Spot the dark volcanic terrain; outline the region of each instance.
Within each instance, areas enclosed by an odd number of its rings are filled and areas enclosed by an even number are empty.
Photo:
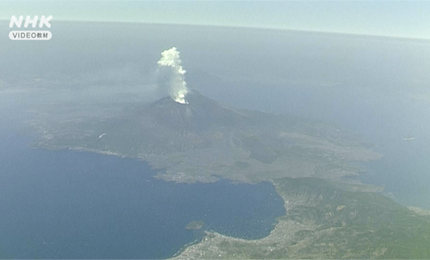
[[[215,181],[221,177],[244,182],[254,182],[271,180],[287,177],[316,177],[330,179],[337,179],[344,176],[357,174],[359,170],[348,164],[353,161],[366,161],[380,158],[380,155],[364,147],[357,137],[330,126],[285,115],[275,115],[254,111],[227,108],[195,91],[190,91],[187,96],[188,104],[177,103],[169,97],[164,98],[150,104],[135,103],[118,105],[118,107],[87,107],[81,104],[72,104],[68,106],[46,106],[33,111],[35,116],[31,123],[41,135],[40,139],[36,142],[36,146],[52,149],[71,149],[93,151],[101,153],[137,158],[148,161],[153,167],[161,169],[157,177],[178,182],[208,182]]]

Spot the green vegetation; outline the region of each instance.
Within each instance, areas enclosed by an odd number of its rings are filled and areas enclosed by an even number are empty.
[[[378,193],[346,191],[324,180],[313,178],[303,178],[297,179],[285,178],[274,182],[277,191],[285,201],[286,215],[278,219],[279,223],[268,237],[258,240],[246,240],[227,237],[214,232],[207,232],[207,236],[199,243],[185,249],[177,258],[325,258],[430,258],[430,217],[419,215],[405,207]]]

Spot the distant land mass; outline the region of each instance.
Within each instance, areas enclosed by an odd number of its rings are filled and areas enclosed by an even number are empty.
[[[430,218],[426,212],[418,208],[409,208],[400,205],[378,192],[380,188],[341,178],[359,174],[360,169],[350,165],[355,162],[381,159],[381,155],[371,150],[369,145],[358,137],[338,128],[324,124],[286,115],[275,115],[255,111],[227,108],[195,91],[187,93],[187,103],[178,103],[168,96],[150,104],[124,103],[99,105],[79,103],[59,106],[55,104],[37,107],[31,111],[35,117],[28,123],[41,135],[34,145],[39,148],[80,150],[140,159],[149,162],[153,168],[158,169],[157,178],[182,183],[213,182],[223,178],[238,182],[254,183],[264,181],[271,182],[279,195],[283,198],[286,215],[277,219],[277,224],[267,237],[256,240],[249,240],[229,237],[210,230],[203,230],[205,226],[202,221],[192,221],[184,228],[192,230],[201,230],[206,233],[202,240],[185,246],[173,257],[179,259],[212,259],[325,258],[430,258]]]
[[[222,178],[251,183],[273,180],[286,177],[316,177],[326,179],[338,179],[344,176],[358,175],[359,169],[350,165],[351,162],[380,159],[381,155],[367,148],[360,139],[342,130],[320,123],[311,122],[291,116],[269,114],[255,111],[227,108],[195,91],[190,91],[187,96],[188,104],[180,104],[168,96],[150,104],[129,104],[118,109],[110,108],[96,112],[97,108],[88,108],[77,105],[57,110],[47,108],[34,110],[35,117],[30,123],[41,135],[35,146],[51,149],[69,149],[90,151],[140,159],[149,162],[153,168],[160,169],[157,177],[168,181],[183,182],[212,182]]]

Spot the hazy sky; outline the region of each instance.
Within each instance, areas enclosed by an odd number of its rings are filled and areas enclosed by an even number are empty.
[[[334,32],[430,39],[430,1],[353,1],[347,0],[341,1],[213,1],[200,0],[200,1],[43,1],[0,1],[0,19],[9,20],[12,15],[54,15],[53,25],[55,20],[108,21],[180,24],[238,26]]]

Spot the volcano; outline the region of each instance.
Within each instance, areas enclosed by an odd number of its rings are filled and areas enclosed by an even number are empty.
[[[196,91],[190,91],[187,95],[188,104],[184,104],[176,102],[170,97],[163,98],[151,104],[142,111],[145,120],[149,120],[156,123],[161,126],[167,127],[175,131],[185,131],[198,132],[207,131],[215,127],[233,127],[242,123],[245,118],[243,114],[235,110],[226,108],[218,104],[217,102],[202,95]]]
[[[128,157],[138,158],[147,161],[155,168],[163,169],[157,176],[164,179],[179,182],[206,182],[215,181],[220,178],[227,178],[240,181],[255,182],[286,177],[296,177],[315,176],[323,178],[333,178],[357,174],[357,170],[348,166],[350,162],[377,159],[379,155],[367,149],[354,137],[333,127],[285,115],[274,115],[256,111],[229,108],[191,89],[186,95],[187,103],[178,103],[169,96],[147,105],[138,104],[123,109],[121,113],[107,117],[103,120],[62,120],[69,123],[56,124],[43,130],[44,135],[39,143],[40,146],[86,150]]]

